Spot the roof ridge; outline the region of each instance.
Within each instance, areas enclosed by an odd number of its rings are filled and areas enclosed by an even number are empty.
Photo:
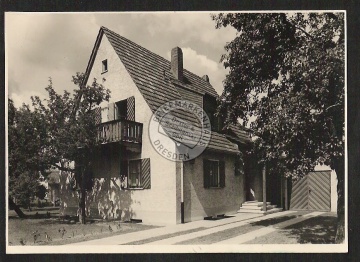
[[[165,63],[168,63],[168,69],[170,72],[171,68],[171,61],[164,57],[160,55],[155,53],[148,49],[123,36],[107,28],[108,27],[101,26],[101,29],[105,31],[107,31],[115,35],[125,41],[132,44],[141,49],[144,51],[148,52],[152,55],[159,58],[164,60]],[[218,96],[216,91],[212,85],[201,77],[201,76],[198,75],[185,68],[182,69],[192,76],[197,78],[198,82],[199,80],[201,84],[205,86],[209,86],[213,89],[214,89],[216,95]],[[214,93],[207,92],[207,93],[212,94]]]
[[[202,81],[202,84],[206,85],[210,85],[215,91],[216,95],[217,94],[216,90],[214,88],[211,83],[210,83],[205,80],[200,76],[192,72],[187,69],[183,68],[183,70],[188,72],[190,74],[198,78],[198,81],[199,79],[201,83]]]
[[[167,59],[160,55],[155,53],[148,49],[142,46],[127,38],[107,28],[103,26],[100,27],[105,31],[108,31],[113,34],[114,34],[124,40],[132,44],[133,45],[137,46],[137,47],[150,53],[153,55],[162,59],[169,63],[169,66],[171,62]]]

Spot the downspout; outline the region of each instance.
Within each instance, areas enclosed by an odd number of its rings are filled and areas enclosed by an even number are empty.
[[[181,185],[181,222],[183,225],[184,221],[184,164],[182,160],[180,163],[180,169]]]

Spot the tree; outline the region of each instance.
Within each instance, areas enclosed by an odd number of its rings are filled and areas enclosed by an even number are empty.
[[[326,164],[336,171],[338,182],[338,225],[336,242],[341,243],[344,238],[344,65],[344,13],[295,13],[291,14],[279,13],[245,14],[232,13],[212,16],[217,28],[232,26],[237,30],[237,37],[225,46],[226,53],[220,59],[229,71],[224,82],[224,89],[219,101],[218,113],[226,117],[226,123],[235,123],[239,118],[243,120],[245,125],[251,122],[250,126],[260,138],[255,144],[256,151],[260,153],[261,161],[269,164],[274,169],[283,169],[287,177],[298,179],[304,176],[318,164]]]
[[[87,86],[83,83],[84,79],[84,74],[78,72],[73,78],[72,82],[79,87],[74,90],[73,95],[66,91],[61,95],[57,94],[52,85],[51,78],[46,89],[50,98],[45,100],[46,105],[41,101],[39,97],[33,97],[32,100],[35,112],[39,112],[44,116],[47,128],[48,138],[48,146],[46,150],[46,162],[62,171],[71,173],[74,178],[74,186],[79,194],[79,219],[81,223],[85,224],[85,208],[86,190],[91,188],[89,181],[91,177],[91,160],[100,143],[97,139],[97,132],[94,109],[104,101],[109,101],[110,95],[110,91],[100,84],[94,79],[91,85]],[[75,167],[70,164],[75,163]]]
[[[15,210],[19,217],[25,217],[25,215],[14,202],[13,197],[21,205],[27,207],[30,211],[30,203],[36,194],[39,183],[38,179],[40,174],[45,175],[45,170],[49,167],[44,161],[44,150],[46,146],[46,131],[43,116],[37,112],[31,111],[29,105],[23,105],[18,109],[15,108],[13,101],[9,98],[8,105],[8,152],[9,174],[9,203],[11,208]]]
[[[33,115],[40,117],[44,132],[44,137],[40,136],[33,136],[34,147],[28,151],[40,156],[34,168],[39,168],[44,169],[44,172],[52,167],[68,173],[74,177],[74,189],[78,191],[79,199],[79,219],[81,223],[85,223],[85,207],[86,191],[89,187],[88,184],[90,175],[92,155],[99,145],[97,138],[97,132],[94,108],[104,101],[108,101],[110,97],[110,91],[107,89],[95,79],[90,86],[84,86],[84,74],[78,73],[73,77],[72,82],[79,87],[71,94],[66,91],[61,95],[54,90],[51,78],[49,81],[49,85],[45,88],[48,94],[48,98],[43,101],[38,97],[31,97],[33,110],[26,106]],[[16,161],[21,162],[21,154],[15,156]],[[28,122],[28,125],[32,126],[32,122]],[[9,122],[11,113],[9,109]]]
[[[28,209],[28,211],[31,211],[31,202],[34,198],[36,196],[36,192],[39,185],[38,181],[34,179],[34,175],[28,172],[23,172],[18,178],[15,182],[14,184],[15,184],[14,188],[12,191],[12,196],[14,196],[16,200],[17,204],[18,204],[23,207]]]
[[[41,184],[38,184],[36,188],[35,195],[37,198],[42,200],[45,199],[47,191],[47,190],[45,186]]]

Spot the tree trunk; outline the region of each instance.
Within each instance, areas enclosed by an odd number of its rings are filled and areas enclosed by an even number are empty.
[[[335,243],[340,244],[338,243],[343,243],[343,242],[345,238],[345,199],[344,192],[345,194],[344,179],[344,158],[341,158],[336,161],[334,168],[337,176],[338,183],[337,186],[338,201],[337,208],[337,229]]]
[[[9,195],[8,201],[9,199],[9,207],[15,211],[17,215],[21,218],[26,218],[26,216],[21,210],[14,202],[12,198]]]
[[[31,201],[29,198],[27,202],[28,210],[29,212],[33,211],[31,209]]]
[[[82,224],[86,224],[86,216],[85,212],[86,200],[86,195],[85,184],[86,180],[85,179],[85,175],[84,168],[81,168],[81,172],[80,193],[79,210],[80,208],[79,218],[79,222]]]
[[[79,219],[79,220],[81,224],[85,224],[86,223],[85,204],[86,192],[83,187],[82,189],[81,187],[80,193],[79,210],[80,208]]]

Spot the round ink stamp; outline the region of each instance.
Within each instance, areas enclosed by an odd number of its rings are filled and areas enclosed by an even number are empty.
[[[188,161],[193,159],[200,155],[205,150],[209,143],[211,136],[211,125],[209,117],[201,107],[195,103],[185,100],[173,100],[161,105],[152,116],[149,123],[149,135],[150,141],[154,149],[162,156],[172,161]]]

